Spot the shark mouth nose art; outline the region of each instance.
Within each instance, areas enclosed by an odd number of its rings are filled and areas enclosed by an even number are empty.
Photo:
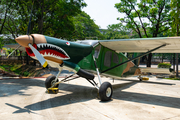
[[[36,44],[33,45],[40,53],[45,59],[50,59],[50,60],[54,59],[65,60],[71,59],[70,58],[66,52],[61,48],[55,45],[50,44],[46,43],[43,43],[39,44],[36,45]],[[26,48],[26,50],[29,56],[34,57],[35,57],[34,53],[32,52],[30,48]]]

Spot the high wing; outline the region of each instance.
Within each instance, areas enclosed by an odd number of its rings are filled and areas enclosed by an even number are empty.
[[[180,37],[157,37],[155,38],[144,38],[128,39],[124,39],[106,40],[102,40],[98,41],[101,42],[99,43],[106,47],[116,51],[117,52],[139,52],[141,53],[146,52],[158,47],[159,46],[164,45],[166,45],[152,52],[155,53],[180,53]]]

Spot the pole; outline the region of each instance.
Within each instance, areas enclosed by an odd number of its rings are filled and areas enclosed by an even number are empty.
[[[178,53],[176,53],[176,77],[178,77]]]
[[[175,74],[175,52],[173,55],[173,68]]]

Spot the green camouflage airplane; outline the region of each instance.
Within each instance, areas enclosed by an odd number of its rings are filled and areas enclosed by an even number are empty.
[[[128,39],[106,40],[87,40],[72,42],[64,40],[46,36],[38,34],[33,34],[29,35],[24,35],[20,36],[15,39],[18,44],[26,48],[27,54],[34,59],[38,59],[43,67],[47,67],[47,65],[58,68],[60,72],[55,76],[51,76],[46,79],[45,84],[48,91],[52,88],[58,88],[59,83],[72,80],[71,76],[75,74],[88,80],[94,87],[98,89],[100,100],[107,101],[111,99],[113,92],[112,85],[108,82],[101,83],[101,76],[105,76],[113,78],[118,78],[131,75],[137,75],[141,74],[141,71],[132,61],[140,58],[141,57],[150,53],[180,53],[180,37],[149,38]],[[62,70],[63,69],[75,72],[73,74],[59,81],[58,78]],[[131,59],[129,59],[121,52],[134,53],[144,53]],[[97,74],[99,81],[99,85],[94,79],[94,75],[93,73]],[[142,81],[142,76],[138,78]]]

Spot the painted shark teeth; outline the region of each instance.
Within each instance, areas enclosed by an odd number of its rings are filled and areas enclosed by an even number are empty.
[[[50,44],[46,43],[41,43],[43,44],[37,44],[37,49],[41,54],[43,57],[46,56],[52,57],[62,60],[66,60],[70,59],[70,58],[66,52],[61,48],[55,45]],[[53,50],[59,53],[60,54],[64,55],[66,57],[61,57],[63,56],[59,55],[45,50]],[[45,51],[44,54],[40,51]]]

